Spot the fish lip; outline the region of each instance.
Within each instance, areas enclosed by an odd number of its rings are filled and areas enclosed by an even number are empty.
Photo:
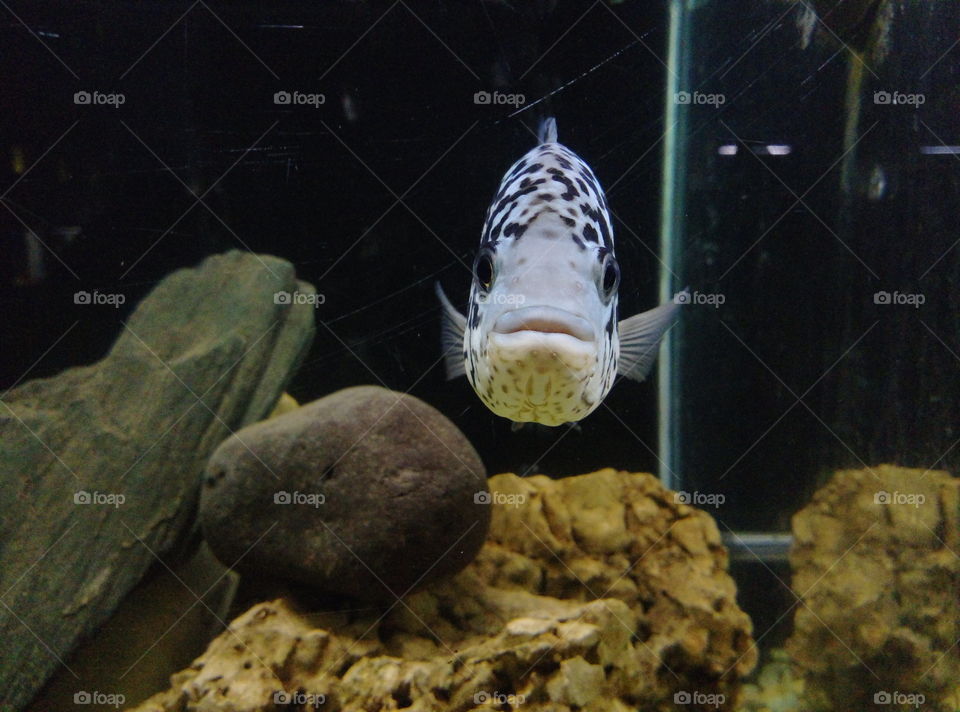
[[[524,307],[509,311],[499,316],[493,326],[492,333],[503,334],[511,334],[523,331],[537,332],[543,334],[563,334],[585,342],[594,342],[594,331],[590,322],[577,314],[558,308],[544,305]]]

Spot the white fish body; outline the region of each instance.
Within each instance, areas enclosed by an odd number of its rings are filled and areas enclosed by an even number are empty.
[[[614,253],[613,234],[605,196],[590,167],[556,139],[556,122],[550,117],[541,126],[539,144],[509,168],[487,213],[476,261],[467,317],[456,311],[437,283],[437,293],[443,305],[443,346],[448,379],[465,374],[482,401],[496,414],[518,422],[535,422],[551,426],[581,420],[599,406],[619,374],[642,381],[651,369],[661,338],[677,316],[679,299],[617,323],[618,266]]]

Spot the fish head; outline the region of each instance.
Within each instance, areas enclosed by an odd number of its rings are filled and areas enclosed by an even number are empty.
[[[543,213],[529,224],[521,236],[483,243],[475,259],[467,326],[468,376],[478,394],[493,412],[516,421],[533,421],[553,426],[579,420],[594,410],[612,385],[617,367],[618,339],[616,315],[619,267],[611,248],[578,239],[557,213]]]

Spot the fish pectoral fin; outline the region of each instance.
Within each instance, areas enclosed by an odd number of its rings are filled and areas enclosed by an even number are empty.
[[[463,356],[464,342],[464,336],[466,325],[466,318],[455,309],[445,294],[439,282],[435,283],[435,291],[442,305],[441,336],[441,345],[445,366],[446,376],[448,380],[465,375],[465,360]]]
[[[678,317],[681,304],[684,300],[675,297],[673,301],[658,306],[652,309],[619,322],[620,350],[617,373],[635,381],[643,381],[649,373],[657,355],[659,344],[665,334],[673,325]]]

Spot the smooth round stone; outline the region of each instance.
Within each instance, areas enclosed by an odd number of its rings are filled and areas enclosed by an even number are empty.
[[[289,579],[310,585],[319,591],[390,603],[416,586],[458,572],[474,558],[488,533],[491,509],[487,504],[485,467],[469,441],[444,415],[415,397],[373,386],[347,388],[285,414],[242,429],[222,443],[208,461],[198,514],[205,537],[219,560],[242,573]]]

